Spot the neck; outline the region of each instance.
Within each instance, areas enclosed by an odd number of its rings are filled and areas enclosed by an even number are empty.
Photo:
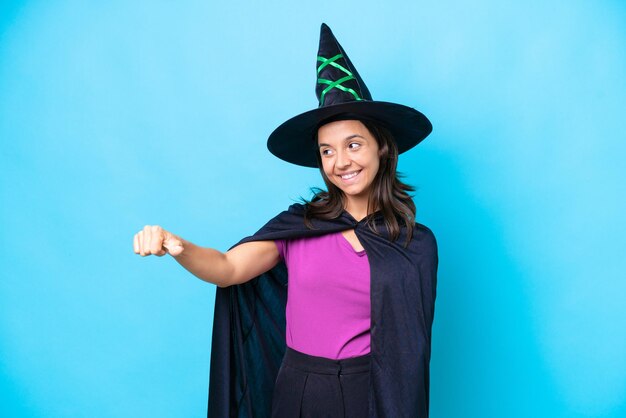
[[[367,208],[368,202],[368,196],[346,196],[345,209],[355,220],[360,221],[377,208],[371,208],[368,214]]]

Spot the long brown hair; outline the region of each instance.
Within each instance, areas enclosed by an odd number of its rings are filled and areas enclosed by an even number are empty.
[[[351,118],[362,122],[378,143],[380,159],[379,169],[371,185],[370,193],[368,201],[366,223],[373,232],[380,235],[373,221],[375,216],[369,211],[380,211],[383,216],[385,225],[392,241],[396,240],[400,234],[400,220],[407,228],[406,247],[410,241],[415,223],[416,206],[408,192],[414,192],[415,188],[400,181],[401,174],[397,172],[398,152],[396,143],[390,131],[375,121],[356,116]],[[310,189],[315,194],[310,201],[302,198],[305,208],[304,219],[306,227],[313,228],[311,218],[327,219],[334,219],[340,216],[345,206],[345,196],[342,190],[333,184],[326,175],[323,168],[320,152],[316,147],[316,158],[323,179],[328,191],[317,188]],[[318,140],[317,135],[318,130],[315,130],[314,139],[316,145]]]

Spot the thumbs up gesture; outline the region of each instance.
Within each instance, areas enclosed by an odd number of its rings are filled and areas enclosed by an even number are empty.
[[[135,253],[142,256],[153,255],[162,256],[168,253],[173,256],[178,256],[184,251],[183,240],[179,237],[169,232],[157,225],[146,225],[143,229],[134,235],[134,240],[133,244]]]

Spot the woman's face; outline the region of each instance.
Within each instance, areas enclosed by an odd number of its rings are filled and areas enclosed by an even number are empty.
[[[324,172],[330,181],[345,193],[346,197],[361,198],[366,198],[369,194],[370,187],[379,169],[379,148],[376,140],[364,125],[359,120],[341,120],[328,123],[320,127],[318,131],[318,145]]]

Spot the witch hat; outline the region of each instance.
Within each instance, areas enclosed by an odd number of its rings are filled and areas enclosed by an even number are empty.
[[[399,154],[407,151],[422,141],[433,130],[430,121],[420,112],[413,108],[399,104],[372,100],[371,94],[347,55],[327,25],[322,22],[317,63],[317,74],[316,93],[319,103],[317,108],[298,115],[286,121],[273,131],[269,137],[267,144],[269,151],[279,158],[294,164],[310,167],[318,167],[315,153],[319,152],[314,140],[318,127],[330,121],[345,119],[359,119],[374,120],[389,130],[393,135],[397,144]]]

